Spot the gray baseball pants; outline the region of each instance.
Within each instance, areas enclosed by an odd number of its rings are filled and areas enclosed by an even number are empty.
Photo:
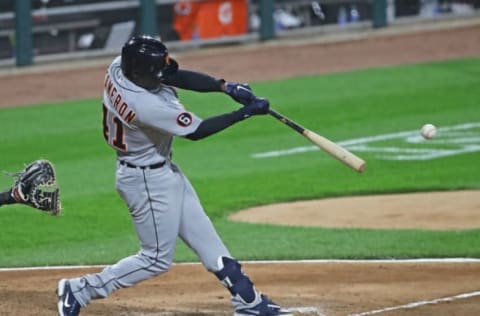
[[[173,261],[177,237],[181,238],[198,256],[206,269],[213,272],[218,270],[217,260],[221,256],[231,256],[205,212],[191,184],[181,171],[174,164],[168,163],[159,169],[144,169],[127,167],[117,163],[116,182],[117,191],[127,204],[136,232],[141,244],[141,250],[135,255],[123,259],[113,265],[106,267],[102,272],[94,274],[88,274],[81,277],[69,280],[74,295],[78,302],[84,307],[93,299],[106,297],[118,289],[132,286],[140,282],[168,271]]]

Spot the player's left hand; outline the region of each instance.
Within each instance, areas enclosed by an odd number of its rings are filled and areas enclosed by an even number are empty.
[[[19,203],[25,204],[42,211],[50,213],[52,215],[57,215],[61,212],[60,191],[57,182],[53,164],[47,160],[36,160],[25,167],[23,171],[13,174],[17,179],[11,190],[11,196]]]
[[[241,104],[246,105],[244,104],[249,104],[255,99],[255,95],[254,95],[250,86],[246,83],[241,84],[229,82],[227,81],[224,85],[225,90],[224,88],[225,93],[231,97],[232,99]]]

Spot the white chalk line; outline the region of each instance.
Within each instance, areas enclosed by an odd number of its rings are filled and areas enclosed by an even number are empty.
[[[261,260],[255,261],[241,260],[242,263],[247,264],[282,264],[286,263],[290,264],[315,263],[349,263],[354,264],[377,263],[387,264],[390,263],[396,264],[407,263],[480,263],[480,258],[419,258],[415,259],[357,259],[359,260],[351,259],[315,259],[293,260]],[[64,270],[79,269],[100,268],[104,268],[108,265],[104,264],[105,265],[75,265],[53,266],[22,267],[0,268],[0,272],[26,271],[45,270]],[[200,262],[185,262],[181,263],[174,263],[173,266],[194,265],[200,265]]]
[[[389,307],[379,309],[370,311],[353,314],[349,314],[349,316],[364,316],[378,314],[391,311],[403,309],[408,309],[422,306],[427,305],[432,305],[445,302],[450,302],[455,301],[461,299],[469,298],[477,296],[480,296],[480,291],[474,291],[474,292],[459,294],[454,296],[446,297],[439,298],[430,300],[413,302],[407,304]]]
[[[349,263],[354,264],[377,263],[387,264],[390,263],[396,264],[407,263],[480,263],[480,258],[419,258],[415,259],[361,259],[357,260],[351,259],[315,259],[293,260],[261,260],[255,261],[241,260],[241,263],[248,264],[282,264],[286,263],[290,264],[315,263]],[[55,266],[22,267],[0,268],[0,272],[28,271],[43,270],[66,270],[79,269],[100,268],[104,268],[108,265],[104,264],[105,265],[77,265]],[[200,265],[200,262],[185,262],[181,263],[174,263],[173,266],[194,265]]]
[[[309,314],[311,315],[313,314],[319,316],[326,316],[326,314],[322,312],[320,308],[312,306],[307,307],[307,306],[303,307],[287,307],[288,311],[295,313],[305,314]]]
[[[426,140],[421,137],[418,130],[414,130],[364,137],[342,141],[337,141],[338,144],[352,151],[376,153],[378,159],[395,160],[427,160],[480,151],[480,147],[477,142],[480,138],[478,130],[473,131],[471,130],[480,128],[480,122],[471,122],[452,126],[446,126],[438,128],[438,134],[444,137],[438,137],[432,140]],[[297,154],[319,150],[318,146],[303,146],[287,149],[256,153],[251,154],[251,158],[271,158]],[[424,143],[424,146],[435,146],[428,148],[415,148],[387,146],[374,146],[373,143],[390,140],[397,140],[402,139],[406,144],[419,144]],[[439,148],[434,145],[455,145],[455,148]],[[391,155],[384,155],[387,153]]]

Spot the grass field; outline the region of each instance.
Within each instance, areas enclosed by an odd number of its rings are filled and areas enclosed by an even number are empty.
[[[228,213],[250,206],[276,202],[337,196],[437,190],[480,189],[479,151],[431,160],[394,161],[380,159],[375,153],[363,152],[358,154],[369,163],[365,174],[357,174],[322,152],[316,151],[265,159],[251,158],[254,153],[312,145],[268,115],[247,120],[215,136],[196,142],[177,139],[174,148],[174,158],[195,186],[205,208],[233,254],[241,259],[387,258],[442,257],[480,257],[480,229],[455,231],[336,229],[287,227],[233,223],[226,220]],[[114,183],[115,155],[102,138],[100,99],[93,99],[57,104],[1,109],[0,114],[2,124],[0,136],[2,146],[0,170],[16,171],[22,169],[23,164],[39,158],[47,158],[56,165],[65,213],[59,217],[51,217],[24,206],[9,206],[0,208],[0,266],[19,266],[110,263],[139,250],[126,207],[115,192]],[[444,126],[480,121],[480,57],[461,60],[306,77],[252,84],[256,94],[269,97],[273,108],[334,141],[419,129],[426,122]],[[227,96],[218,94],[198,94],[180,91],[181,100],[192,111],[203,117],[232,110],[237,107]],[[197,261],[195,255],[180,242],[177,250],[176,261]],[[7,188],[12,184],[12,179],[1,176],[0,187]]]

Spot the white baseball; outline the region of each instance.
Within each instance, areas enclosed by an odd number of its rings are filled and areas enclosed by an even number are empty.
[[[437,132],[437,131],[436,127],[432,124],[425,124],[421,129],[421,135],[426,139],[430,139],[434,138]]]

